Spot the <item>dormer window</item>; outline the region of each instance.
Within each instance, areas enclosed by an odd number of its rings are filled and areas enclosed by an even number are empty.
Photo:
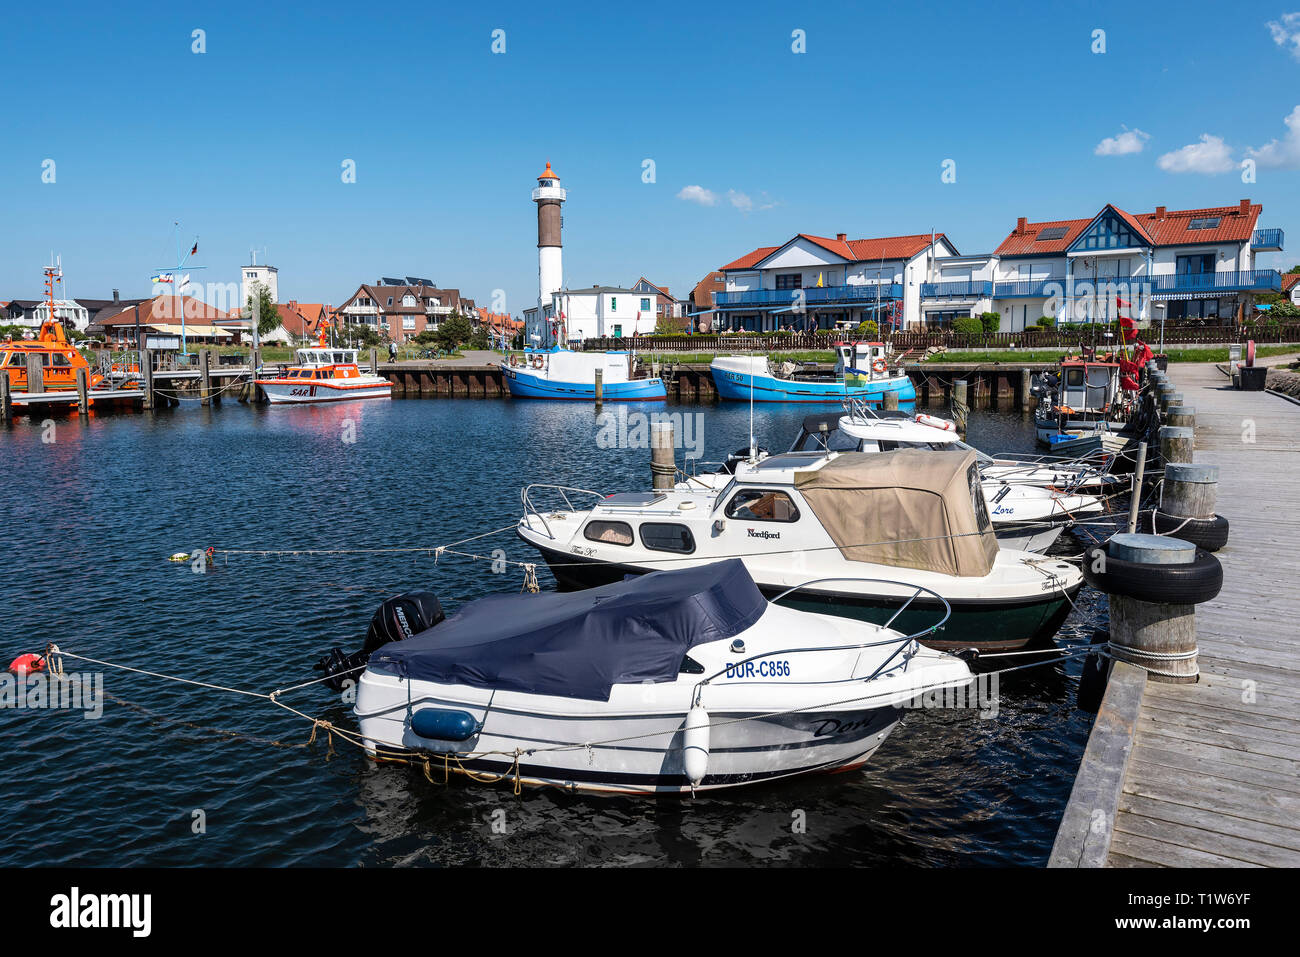
[[[403,306],[411,307],[416,305],[415,297],[412,295],[407,295],[403,297]]]

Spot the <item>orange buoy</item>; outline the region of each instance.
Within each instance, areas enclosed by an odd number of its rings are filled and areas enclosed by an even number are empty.
[[[39,673],[45,670],[46,662],[42,656],[32,653],[27,653],[15,658],[9,665],[8,671],[20,677],[32,673]]]

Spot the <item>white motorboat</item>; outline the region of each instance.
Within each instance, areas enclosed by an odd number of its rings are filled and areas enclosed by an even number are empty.
[[[379,398],[391,398],[391,383],[384,377],[361,372],[357,362],[357,349],[329,347],[322,332],[317,346],[296,349],[297,364],[287,367],[278,377],[254,379],[272,404],[298,404]]]
[[[898,412],[875,412],[854,403],[849,413],[807,416],[790,452],[851,451],[869,453],[887,452],[905,448],[928,450],[968,450],[975,454],[994,531],[1001,547],[1039,553],[1045,552],[1069,525],[1105,512],[1101,499],[1075,491],[1078,484],[1094,481],[1098,470],[1089,465],[1058,466],[993,459],[960,440],[951,422],[932,416]],[[681,485],[703,484],[717,488],[729,480],[736,461],[744,455],[739,453],[717,473],[691,476]]]
[[[549,593],[496,596],[469,603],[452,616],[407,639],[375,649],[358,684],[355,709],[366,748],[377,759],[424,755],[432,773],[462,771],[481,779],[614,793],[669,794],[726,788],[813,772],[846,771],[863,765],[898,722],[905,706],[970,685],[973,675],[961,659],[919,646],[914,637],[888,627],[796,610],[766,600],[737,559],[653,574],[575,594]]]
[[[913,592],[918,585],[942,596],[953,609],[947,624],[921,641],[937,648],[1011,649],[1057,633],[1083,580],[1073,565],[1025,552],[998,548],[973,451],[904,450],[872,453],[789,453],[738,464],[723,488],[680,487],[667,491],[610,495],[555,486],[529,486],[523,490],[524,514],[516,529],[521,538],[539,550],[562,588],[592,587],[656,569],[697,566],[728,557],[740,557],[763,592],[771,596],[808,580],[868,577],[876,582],[812,585],[788,600],[797,606],[881,623],[891,621],[906,631],[923,627],[916,617],[934,602]]]

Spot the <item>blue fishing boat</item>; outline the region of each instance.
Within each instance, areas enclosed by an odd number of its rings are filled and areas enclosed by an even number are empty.
[[[522,355],[512,354],[501,366],[504,382],[512,397],[521,398],[595,401],[595,375],[598,370],[602,373],[602,398],[607,401],[660,401],[666,399],[666,390],[660,378],[635,374],[634,357],[631,352],[576,352],[558,347],[547,350],[526,350]]]
[[[775,369],[767,356],[719,356],[712,361],[711,369],[719,397],[725,400],[767,402],[842,403],[847,397],[863,401],[872,406],[883,404],[885,393],[897,392],[900,410],[915,410],[916,391],[908,375],[903,371],[890,369],[883,343],[854,343],[836,343],[836,364],[833,372],[808,371],[795,363],[785,363]]]

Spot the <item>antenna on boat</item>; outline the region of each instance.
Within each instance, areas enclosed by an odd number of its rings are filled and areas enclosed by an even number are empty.
[[[754,387],[755,371],[753,366],[751,357],[750,379],[749,412],[749,462],[756,465],[757,459],[756,445],[754,431]]]

